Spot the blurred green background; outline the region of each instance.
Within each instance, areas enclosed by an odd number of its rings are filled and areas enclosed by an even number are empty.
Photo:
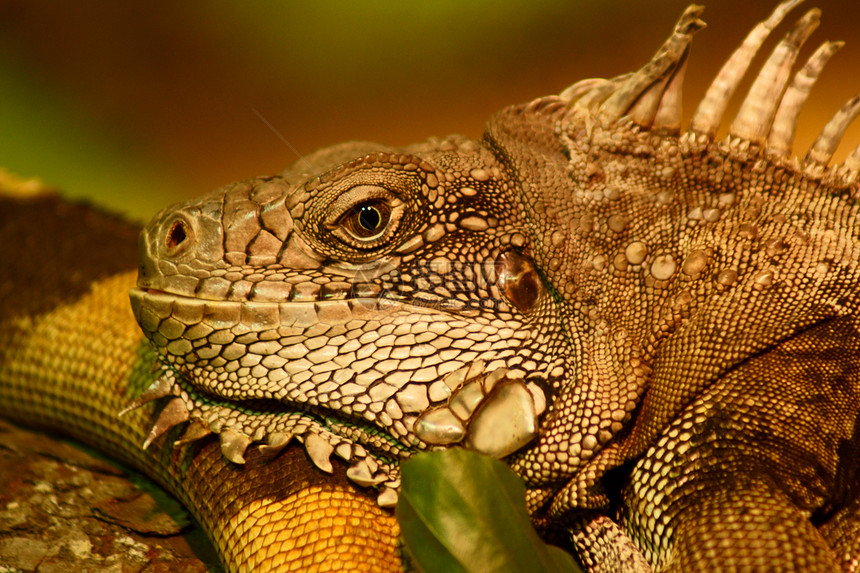
[[[82,197],[143,220],[165,204],[197,195],[231,181],[279,171],[302,154],[338,141],[360,139],[397,146],[455,132],[478,138],[486,119],[503,106],[558,92],[580,78],[617,75],[643,64],[671,30],[686,1],[537,0],[390,2],[367,0],[356,2],[120,1],[0,0],[0,164],[21,177],[36,176],[71,196]],[[804,151],[828,117],[860,88],[860,8],[856,0],[806,2],[824,9],[823,25],[803,54],[825,39],[848,39],[848,45],[835,57],[804,112],[797,148]],[[776,1],[713,0],[703,16],[710,26],[695,39],[688,73],[687,116],[720,64],[753,25],[769,13]],[[843,157],[860,139],[856,128],[843,146]]]

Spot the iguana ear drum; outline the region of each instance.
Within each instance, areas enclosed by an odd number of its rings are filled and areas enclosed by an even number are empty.
[[[497,283],[504,296],[521,312],[525,314],[529,313],[539,298],[543,288],[540,278],[531,259],[515,251],[506,251],[497,258],[495,263],[496,269]]]

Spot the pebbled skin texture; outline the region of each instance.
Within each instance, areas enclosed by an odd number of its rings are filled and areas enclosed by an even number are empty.
[[[399,485],[398,462],[417,451],[458,445],[503,458],[526,480],[528,509],[547,535],[566,535],[590,570],[680,571],[709,569],[855,571],[860,561],[858,323],[858,156],[828,168],[843,119],[859,108],[850,102],[803,160],[789,157],[791,108],[806,79],[786,91],[794,56],[819,20],[814,9],[798,21],[765,65],[724,139],[714,138],[734,82],[755,52],[745,47],[695,113],[691,130],[680,133],[680,87],[689,40],[700,27],[700,7],[691,6],[655,58],[634,75],[576,84],[561,94],[506,108],[491,118],[481,141],[453,136],[397,149],[361,142],[320,151],[280,174],[229,185],[197,200],[165,209],[141,232],[138,282],[131,294],[133,312],[153,350],[137,341],[123,356],[157,361],[157,373],[105,398],[112,406],[99,414],[84,412],[81,423],[121,428],[105,448],[132,463],[143,464],[195,510],[232,569],[257,531],[242,528],[269,507],[245,492],[226,502],[183,474],[181,456],[207,455],[187,468],[206,468],[203,481],[245,479],[295,458],[299,440],[323,476],[341,471],[337,457],[351,463],[345,477],[391,506]],[[152,455],[131,446],[171,431],[173,425],[219,436],[169,454],[175,433],[154,442]],[[150,391],[164,399],[116,422],[110,415],[158,378]],[[25,412],[33,390],[20,390],[17,371],[6,383],[12,412]],[[750,37],[775,26],[793,2],[787,2]],[[369,499],[342,485],[341,493],[371,512]],[[810,77],[824,64],[814,57],[803,73]]]
[[[168,443],[155,444],[145,451],[141,448],[156,409],[151,403],[118,418],[117,413],[154,378],[150,370],[153,354],[129,311],[127,291],[136,282],[134,265],[137,229],[99,211],[46,196],[26,199],[0,199],[0,228],[6,240],[16,239],[22,249],[0,255],[0,265],[4,269],[3,298],[0,315],[0,415],[26,424],[65,433],[145,472],[188,506],[209,535],[229,571],[400,570],[395,519],[348,483],[341,469],[333,475],[321,474],[309,465],[301,449],[291,449],[271,462],[251,453],[242,469],[223,459],[216,441],[206,440],[187,448],[174,448]],[[35,240],[32,229],[54,228],[57,233]],[[85,252],[85,258],[70,255]]]

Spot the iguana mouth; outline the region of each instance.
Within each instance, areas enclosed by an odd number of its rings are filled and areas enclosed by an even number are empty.
[[[487,300],[481,301],[465,301],[454,298],[445,298],[429,293],[420,293],[409,295],[384,290],[374,283],[359,283],[346,290],[332,291],[334,290],[321,291],[317,289],[312,293],[308,290],[287,300],[248,300],[244,299],[226,300],[215,298],[210,299],[177,295],[168,291],[146,287],[139,287],[133,289],[150,296],[161,296],[190,301],[194,304],[272,304],[295,305],[311,303],[341,301],[354,306],[359,306],[369,310],[380,311],[400,305],[436,310],[463,316],[472,316],[477,312],[507,307],[504,301]]]
[[[325,471],[333,471],[329,459],[332,453],[352,464],[346,474],[359,485],[379,487],[383,506],[397,488],[397,462],[420,450],[459,445],[502,458],[527,445],[535,436],[539,418],[547,409],[545,387],[524,378],[526,372],[508,370],[506,357],[516,356],[517,332],[498,318],[473,318],[381,299],[357,299],[278,303],[200,300],[150,288],[135,288],[130,293],[134,314],[157,353],[161,378],[131,406],[168,395],[175,396],[165,406],[145,446],[172,426],[191,420],[191,437],[217,433],[224,456],[236,463],[244,463],[245,450],[254,443],[270,454],[279,451],[294,438],[302,443],[315,465]],[[410,321],[396,319],[407,307]]]
[[[174,446],[180,446],[214,434],[218,436],[222,454],[233,463],[244,464],[247,448],[256,446],[266,458],[274,457],[295,440],[300,443],[315,466],[328,473],[333,472],[332,455],[349,464],[346,476],[360,487],[375,487],[379,491],[377,502],[384,507],[391,507],[396,503],[399,484],[399,460],[410,456],[417,451],[362,419],[319,406],[254,399],[239,402],[224,399],[201,390],[171,365],[156,358],[154,369],[162,373],[157,381],[126,408],[120,415],[147,402],[169,396],[143,445],[144,449],[174,426],[189,422],[182,435],[174,442]]]
[[[365,447],[377,457],[393,461],[410,456],[417,451],[416,443],[410,446],[377,426],[358,416],[349,415],[321,404],[283,402],[267,399],[254,399],[238,401],[227,400],[196,388],[186,375],[177,372],[176,383],[192,403],[189,411],[198,410],[205,413],[206,423],[216,433],[227,427],[251,437],[255,443],[269,442],[269,436],[280,433],[292,432],[299,437],[303,432],[295,430],[292,423],[280,421],[285,417],[301,416],[302,422],[306,419],[324,429]],[[348,456],[341,456],[349,461]]]

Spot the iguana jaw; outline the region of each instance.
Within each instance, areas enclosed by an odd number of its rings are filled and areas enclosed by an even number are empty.
[[[333,473],[332,457],[336,457],[349,464],[345,475],[360,487],[371,487],[377,490],[377,502],[384,507],[391,507],[396,503],[399,486],[399,460],[410,456],[415,451],[361,420],[341,418],[334,412],[299,404],[284,404],[261,401],[234,402],[212,397],[200,391],[171,365],[158,360],[154,367],[160,374],[159,379],[120,414],[157,398],[170,397],[162,406],[159,416],[143,445],[144,449],[175,426],[188,422],[179,438],[172,442],[175,448],[214,434],[218,436],[223,456],[235,464],[243,465],[248,447],[256,447],[266,460],[273,458],[294,441],[302,445],[313,465],[327,473]]]
[[[346,474],[361,486],[378,486],[388,501],[397,487],[396,461],[417,451],[459,444],[501,458],[528,444],[536,435],[539,417],[546,409],[546,396],[541,386],[523,380],[523,370],[508,371],[504,357],[513,357],[524,335],[496,321],[474,317],[469,321],[458,315],[383,299],[356,299],[278,304],[228,301],[203,301],[138,287],[130,292],[134,314],[157,351],[166,380],[151,398],[169,394],[177,397],[153,429],[153,437],[186,419],[219,436],[224,454],[230,460],[242,464],[245,448],[256,442],[266,451],[277,452],[294,437],[304,444],[313,462],[324,471],[332,471],[328,457],[333,454],[353,463]],[[335,326],[360,328],[360,332],[373,332],[374,350],[397,357],[397,336],[406,336],[403,367],[422,356],[422,341],[429,356],[435,339],[424,335],[464,328],[487,339],[485,352],[468,352],[469,362],[443,375],[435,368],[437,378],[407,383],[401,387],[359,386],[361,367],[344,334],[324,338],[327,343],[341,339],[338,353],[314,355],[312,329],[329,332]],[[386,323],[394,338],[385,342],[379,334]],[[462,364],[463,352],[454,352],[450,364]],[[338,305],[344,315],[333,321],[332,305]],[[298,329],[294,344],[287,340],[290,328]],[[379,357],[369,360],[371,368],[379,368]],[[410,326],[408,334],[397,330],[399,326]],[[369,382],[382,375],[374,370]],[[395,377],[410,377],[408,369]],[[178,327],[180,320],[195,324]],[[230,344],[243,347],[229,351]]]

